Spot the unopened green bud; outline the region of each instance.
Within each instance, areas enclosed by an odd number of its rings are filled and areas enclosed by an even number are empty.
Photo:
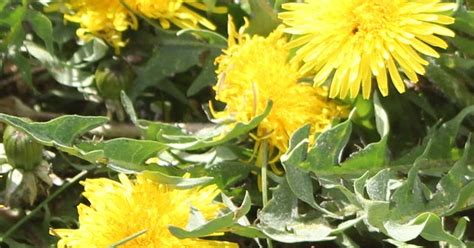
[[[129,90],[133,82],[135,75],[130,65],[126,62],[122,60],[114,60],[112,59],[101,62],[96,70],[95,74],[95,78],[97,87],[100,94],[103,98],[112,100],[116,100],[120,98],[120,94],[122,90],[126,92]]]
[[[43,146],[38,143],[27,134],[9,125],[4,131],[3,138],[3,142],[5,153],[7,157],[8,163],[15,168],[24,170],[29,171],[35,169],[41,162],[43,158]]]

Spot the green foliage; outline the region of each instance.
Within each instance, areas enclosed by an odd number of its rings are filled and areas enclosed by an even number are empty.
[[[85,87],[89,86],[93,83],[94,77],[93,73],[79,69],[88,63],[97,61],[104,56],[107,49],[106,45],[102,41],[96,40],[92,40],[92,41],[77,51],[69,61],[63,61],[56,57],[45,49],[34,43],[26,42],[24,44],[31,56],[37,59],[51,74],[57,82],[70,87]]]
[[[271,108],[270,102],[264,113],[256,117],[248,123],[237,123],[231,130],[227,130],[227,126],[223,125],[215,127],[212,131],[207,132],[205,136],[199,135],[185,135],[183,131],[176,127],[160,128],[167,125],[163,123],[142,122],[148,125],[145,127],[139,126],[145,130],[152,129],[161,131],[157,134],[153,134],[156,140],[141,140],[125,138],[119,138],[102,141],[78,139],[83,134],[95,128],[105,124],[108,118],[100,117],[70,116],[64,116],[45,123],[37,123],[25,120],[17,117],[0,114],[0,120],[21,130],[28,134],[38,142],[46,146],[53,146],[63,151],[79,157],[93,163],[106,164],[119,171],[138,171],[149,170],[148,166],[145,164],[146,160],[155,157],[158,153],[168,149],[187,150],[194,150],[212,147],[229,141],[247,133],[256,127],[261,120],[268,114]]]
[[[214,233],[226,230],[230,230],[237,229],[236,233],[246,236],[257,237],[262,236],[257,230],[253,230],[239,223],[239,220],[248,223],[248,221],[244,216],[251,210],[251,202],[249,194],[247,192],[240,207],[235,207],[229,198],[225,200],[225,201],[231,211],[210,221],[206,221],[198,209],[191,208],[190,219],[186,230],[175,226],[170,226],[169,229],[172,234],[179,238],[194,238],[208,236]]]
[[[130,94],[133,99],[149,86],[154,85],[159,89],[169,94],[182,102],[186,102],[186,95],[181,92],[174,84],[170,83],[167,79],[179,73],[189,70],[192,66],[199,65],[203,66],[202,72],[197,77],[190,87],[188,91],[187,95],[194,95],[203,88],[211,84],[215,81],[213,61],[218,54],[220,54],[220,50],[225,47],[224,42],[220,36],[209,32],[195,32],[191,31],[187,32],[181,32],[179,36],[173,32],[162,31],[156,41],[159,45],[154,48],[155,50],[145,65],[137,69],[138,77]],[[209,41],[205,42],[193,36],[190,32],[200,35]]]
[[[29,61],[21,51],[22,45],[28,31],[24,27],[24,22],[26,22],[30,25],[32,30],[44,43],[48,50],[48,51],[53,52],[54,51],[52,38],[53,34],[52,24],[49,18],[40,12],[29,8],[30,4],[30,0],[22,0],[20,4],[14,1],[5,0],[0,9],[0,26],[7,26],[8,30],[0,43],[0,57],[2,60],[7,59],[11,59],[19,68],[23,78],[29,86],[35,89],[33,85],[33,79],[31,75],[31,68]]]
[[[458,130],[462,121],[473,111],[472,107],[464,109],[453,119],[443,124],[426,137],[427,143],[413,149],[415,150],[424,149],[421,154],[417,153],[417,159],[409,166],[406,178],[400,178],[399,172],[404,171],[401,165],[394,165],[384,156],[379,158],[373,154],[388,154],[385,140],[389,133],[387,116],[376,99],[375,104],[377,126],[382,136],[382,142],[371,143],[361,150],[340,164],[339,158],[350,133],[350,119],[321,134],[315,146],[321,152],[314,152],[314,148],[308,150],[308,128],[304,127],[293,135],[289,152],[282,159],[286,172],[286,177],[278,186],[269,204],[264,208],[260,217],[262,227],[267,235],[276,240],[289,243],[331,239],[338,226],[329,224],[328,218],[320,218],[325,214],[330,218],[345,219],[353,225],[362,219],[369,229],[380,231],[395,240],[406,242],[420,236],[430,241],[444,241],[455,247],[462,247],[466,245],[460,238],[444,229],[441,218],[472,207],[474,199],[473,183],[474,173],[470,165],[473,161],[469,138],[462,156],[452,165],[448,162],[443,169],[435,161],[440,158],[450,157]],[[322,210],[315,204],[313,184],[315,179],[321,187],[328,190],[336,189],[345,196],[329,194],[320,205],[336,204],[345,207],[336,211]],[[423,183],[420,176],[431,170],[442,171],[446,174],[435,175],[435,190],[430,189],[430,184]],[[352,178],[365,172],[362,176],[353,181],[353,188],[349,187],[334,176],[345,176]],[[300,213],[301,204],[297,201],[303,201],[314,209],[300,216],[293,213]],[[332,139],[342,141],[342,144],[324,143]],[[364,159],[357,163],[350,162],[360,158]],[[355,212],[361,219],[353,218]],[[370,148],[379,145],[377,149]]]
[[[453,47],[457,52],[455,53],[443,54],[440,60],[431,60],[426,75],[429,80],[445,94],[450,101],[462,107],[469,106],[474,104],[474,95],[471,90],[474,77],[473,71],[474,53],[474,27],[472,24],[474,20],[474,12],[461,8],[455,13],[456,21],[452,26],[457,32],[456,36],[450,40]]]
[[[248,1],[251,9],[251,22],[248,32],[252,34],[259,34],[265,36],[267,35],[277,27],[280,22],[277,17],[276,12],[267,0],[257,0],[253,1]]]

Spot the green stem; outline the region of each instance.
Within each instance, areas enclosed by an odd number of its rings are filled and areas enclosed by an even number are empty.
[[[462,9],[462,8],[464,4],[464,0],[456,0],[457,8],[456,6],[455,12],[456,12]]]
[[[267,206],[268,198],[268,183],[267,179],[268,161],[268,144],[266,140],[263,140],[259,148],[257,162],[258,160],[259,165],[261,168],[262,195],[262,199],[263,207]]]
[[[284,2],[284,0],[275,0],[274,5],[274,9],[277,11],[281,11],[281,6]]]
[[[0,238],[0,242],[1,242],[7,238],[13,233],[21,226],[25,223],[47,204],[53,199],[56,197],[67,188],[73,184],[77,181],[87,173],[87,171],[83,171],[79,173],[73,178],[70,181],[63,185],[46,199],[42,202],[26,216],[24,217],[18,222],[3,234]]]
[[[140,231],[125,238],[109,246],[109,248],[115,248],[120,246],[142,235],[146,233],[147,231],[147,229]]]
[[[268,168],[268,142],[265,140],[263,140],[259,148],[257,162],[261,168],[262,196],[262,203],[264,208],[267,205],[268,201],[268,174],[267,176]],[[273,247],[272,242],[270,238],[266,238],[267,243],[267,247],[271,248]]]

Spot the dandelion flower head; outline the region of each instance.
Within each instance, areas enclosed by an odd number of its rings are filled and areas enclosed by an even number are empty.
[[[260,123],[257,129],[257,136],[267,138],[271,149],[276,148],[279,154],[286,152],[291,134],[299,128],[306,124],[311,124],[313,134],[322,131],[331,124],[332,119],[340,115],[343,111],[342,107],[327,99],[327,91],[323,88],[314,88],[309,84],[298,83],[299,78],[296,64],[288,63],[289,50],[281,28],[279,28],[266,37],[256,35],[252,36],[245,33],[246,24],[237,32],[231,19],[228,21],[229,29],[228,48],[224,50],[222,55],[216,58],[218,82],[214,89],[216,93],[216,99],[226,104],[225,110],[213,113],[216,118],[229,118],[241,122],[247,122],[258,115],[263,113],[270,99],[273,104],[271,111],[267,117]]]
[[[212,202],[219,192],[215,186],[209,186],[199,189],[177,190],[155,182],[139,174],[136,180],[130,180],[123,174],[119,176],[120,182],[106,178],[88,179],[82,183],[86,189],[83,195],[91,202],[89,206],[82,204],[78,206],[79,218],[79,229],[56,229],[51,232],[61,238],[57,247],[107,247],[140,232],[146,230],[144,233],[125,243],[120,247],[238,247],[237,244],[221,241],[197,239],[178,239],[169,232],[168,225],[174,225],[183,227],[187,224],[191,205],[200,210],[205,218],[215,217],[222,206]]]
[[[138,22],[134,15],[121,4],[119,0],[102,1],[90,0],[71,0],[65,5],[69,7],[70,13],[65,14],[64,18],[69,21],[76,23],[80,25],[76,33],[81,40],[88,41],[94,37],[98,37],[105,40],[118,50],[119,48],[124,47],[126,43],[122,40],[122,32],[123,32],[130,28],[136,29],[138,26]]]
[[[194,11],[189,7],[192,7],[196,9],[207,10],[207,6],[195,0],[126,0],[127,4],[133,9],[149,18],[156,19],[159,21],[161,26],[166,29],[170,28],[171,23],[183,29],[190,28],[196,29],[200,25],[201,25],[209,29],[215,30],[215,26],[208,20]],[[212,11],[220,12],[225,12],[225,8],[217,8]]]
[[[369,98],[372,87],[372,78],[374,78],[382,95],[386,96],[388,92],[388,78],[390,78],[397,91],[401,93],[405,92],[405,85],[398,69],[412,82],[418,82],[418,75],[423,75],[428,62],[420,54],[439,58],[439,53],[431,47],[447,48],[447,43],[437,36],[454,36],[453,32],[444,26],[454,22],[454,18],[447,16],[444,12],[451,10],[457,6],[453,3],[442,3],[438,0],[307,0],[300,3],[289,3],[282,5],[287,11],[278,15],[288,27],[284,31],[297,36],[289,44],[290,48],[299,47],[293,61],[304,61],[299,71],[303,75],[315,72],[314,85],[321,85],[331,78],[330,97],[339,96],[343,98],[349,95],[353,98],[362,90],[364,98]]]
[[[80,24],[77,34],[81,39],[87,41],[94,37],[102,38],[108,42],[118,50],[127,44],[122,38],[122,32],[131,29],[138,29],[138,21],[135,15],[137,13],[151,19],[157,19],[163,28],[169,29],[172,23],[180,28],[192,28],[197,29],[201,25],[210,29],[215,29],[215,25],[192,9],[208,10],[205,5],[195,0],[111,0],[104,1],[85,0],[69,0],[66,5],[69,7],[70,12],[65,15],[65,19],[72,22]],[[219,13],[225,12],[224,8],[216,8],[211,11]]]

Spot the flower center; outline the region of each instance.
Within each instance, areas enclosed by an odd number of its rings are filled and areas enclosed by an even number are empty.
[[[392,21],[395,16],[395,11],[393,7],[393,4],[378,0],[378,1],[369,0],[356,3],[353,8],[350,14],[352,22],[352,34],[364,34],[371,33],[387,29],[387,24],[392,22]]]

